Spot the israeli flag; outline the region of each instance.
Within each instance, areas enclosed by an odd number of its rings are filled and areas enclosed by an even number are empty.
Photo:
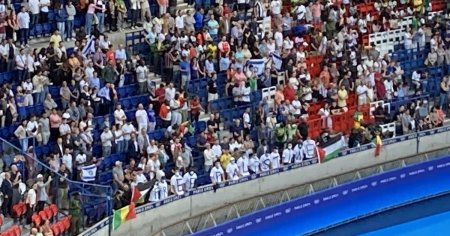
[[[281,70],[282,66],[282,60],[281,56],[275,53],[273,53],[272,56],[272,61],[275,67],[278,71]]]
[[[91,36],[86,43],[86,44],[83,49],[82,52],[84,56],[86,56],[92,53],[95,53],[95,39],[97,39],[93,36]]]
[[[265,65],[265,60],[263,59],[251,59],[246,63],[250,66],[251,64],[256,70],[256,74],[259,76],[263,74],[264,73]]]
[[[97,166],[94,164],[86,166],[84,166],[82,168],[82,173],[81,177],[82,181],[87,182],[95,181],[96,173],[97,170]]]

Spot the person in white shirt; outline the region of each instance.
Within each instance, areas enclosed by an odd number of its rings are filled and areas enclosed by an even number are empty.
[[[28,45],[29,29],[30,21],[30,17],[25,7],[22,7],[21,12],[17,14],[17,19],[19,30],[19,40],[21,45]]]
[[[155,154],[151,154],[150,157],[150,158],[147,163],[145,168],[149,171],[150,180],[151,180],[156,177],[156,175],[160,170],[161,164],[159,160]]]
[[[143,93],[147,92],[147,78],[148,72],[149,72],[147,67],[144,63],[144,61],[139,61],[139,66],[137,66],[136,71],[136,76],[139,86],[139,93],[141,94],[145,94]]]
[[[30,137],[35,137],[39,134],[38,129],[39,125],[37,119],[35,115],[33,115],[30,119],[26,126],[27,136]]]
[[[277,146],[276,148],[275,146],[271,154],[272,168],[272,169],[276,169],[280,168],[281,159],[280,156]]]
[[[73,173],[73,168],[72,170],[73,165],[72,164],[73,158],[71,154],[70,155],[70,150],[69,148],[65,148],[64,153],[64,155],[62,157],[62,162],[71,173]]]
[[[135,175],[136,177],[134,181],[134,182],[136,185],[147,182],[147,179],[143,173],[143,169],[141,168],[137,168],[135,171]]]
[[[189,191],[194,189],[195,187],[195,183],[197,179],[197,175],[193,170],[192,168],[189,168],[188,172],[184,174],[183,179],[184,177],[185,187],[186,191]]]
[[[137,112],[136,110],[135,116],[138,126],[138,130],[142,130],[143,129],[147,130],[148,126],[148,122],[149,122],[147,113],[144,109],[143,105],[141,104],[139,104],[138,107]]]
[[[239,169],[241,176],[245,177],[250,175],[249,170],[249,158],[247,153],[245,153],[242,157],[237,160],[237,165]]]
[[[270,3],[270,5],[271,13],[276,16],[281,14],[281,7],[282,5],[280,0],[275,0]]]
[[[77,164],[77,168],[79,172],[80,171],[85,163],[86,163],[87,158],[86,153],[85,155],[82,151],[76,156],[75,160]]]
[[[161,177],[161,181],[160,179],[159,186],[160,190],[159,193],[160,201],[166,199],[168,196],[168,192],[169,190],[165,175],[164,175],[162,176]]]
[[[33,106],[34,104],[34,102],[32,94],[34,90],[33,88],[33,84],[31,81],[31,77],[27,76],[25,80],[22,83],[23,92],[25,97],[25,106]],[[29,69],[28,72],[30,72]]]
[[[367,95],[368,89],[366,85],[365,86],[365,82],[361,81],[359,85],[357,86],[356,91],[358,98],[358,106],[359,106],[363,105],[367,103]]]
[[[294,150],[292,150],[292,145],[290,142],[284,150],[283,151],[283,155],[282,153],[283,159],[283,165],[287,165],[291,164],[294,156]]]
[[[123,136],[124,140],[124,152],[127,152],[128,150],[128,145],[129,141],[131,138],[131,134],[136,132],[136,129],[131,122],[131,120],[127,120],[127,121],[122,127]]]
[[[260,169],[263,173],[263,171],[267,171],[271,170],[272,161],[271,158],[270,151],[268,150],[266,150],[266,153],[261,156],[260,159]]]
[[[116,110],[114,111],[115,123],[116,124],[118,124],[123,125],[126,119],[126,116],[124,110],[122,109],[120,104],[119,103],[116,107]]]
[[[299,141],[296,146],[295,145],[293,152],[294,150],[294,163],[301,163],[303,160],[303,156],[302,143],[303,142]]]
[[[317,157],[318,157],[318,153],[317,149],[316,142],[309,137],[303,142],[302,149],[302,150],[305,159],[311,159]]]
[[[255,153],[250,157],[249,162],[249,170],[251,173],[252,174],[256,174],[260,172],[260,161],[256,153]]]
[[[276,33],[275,31],[274,37],[276,48],[276,50],[281,51],[283,44],[283,36],[281,32],[282,31],[277,31]]]
[[[234,157],[233,156],[230,160],[230,162],[227,166],[226,169],[227,175],[227,179],[230,180],[239,180],[240,174],[241,176],[239,169],[237,165]]]
[[[14,132],[14,135],[18,138],[22,148],[22,150],[25,154],[26,153],[28,149],[28,144],[27,133],[26,129],[28,121],[27,120],[23,120],[21,125],[18,126]]]
[[[222,155],[222,148],[220,144],[218,139],[216,139],[214,144],[211,148],[213,152],[214,158],[217,159]]]
[[[213,185],[218,184],[223,182],[224,180],[224,172],[221,166],[219,161],[216,161],[214,166],[211,170],[210,173],[210,178]]]
[[[214,152],[210,147],[210,144],[208,143],[206,143],[204,153],[203,151],[204,160],[204,164],[205,172],[209,172],[213,166],[213,162],[217,160],[217,157]]]
[[[170,181],[171,185],[171,192],[179,196],[184,194],[184,190],[185,184],[184,180],[180,173],[180,171],[179,169],[175,169],[175,174],[172,176]]]
[[[160,181],[156,181],[154,185],[151,191],[150,190],[149,201],[152,202],[156,202],[160,201],[160,191],[161,193]]]
[[[114,138],[112,133],[109,128],[109,127],[106,126],[100,137],[101,138],[102,146],[102,155],[103,157],[107,157],[111,154],[111,150],[113,138]]]

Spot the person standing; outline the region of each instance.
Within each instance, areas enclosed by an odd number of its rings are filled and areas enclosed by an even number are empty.
[[[2,212],[4,216],[4,217],[11,216],[11,205],[12,201],[13,193],[12,183],[10,179],[10,174],[9,172],[5,172],[4,180],[3,180],[0,188],[3,195]]]
[[[17,19],[19,30],[19,40],[21,45],[28,45],[29,29],[30,21],[30,17],[28,12],[27,12],[25,7],[22,7],[21,12],[17,15]]]
[[[71,0],[70,0],[67,2],[66,9],[67,15],[66,28],[67,34],[66,32],[67,37],[67,41],[71,41],[69,40],[75,41],[75,39],[73,36],[74,21],[74,17],[76,14],[76,10]]]
[[[126,6],[124,2],[124,0],[117,0],[115,6],[116,4],[117,14],[117,26],[119,31],[123,33],[124,27],[125,20],[124,19],[127,14],[127,10]]]
[[[57,23],[57,27],[59,32],[61,36],[62,41],[64,41],[66,36],[65,28],[68,15],[66,9],[63,4],[59,3],[56,3],[55,6],[55,19]]]
[[[43,179],[44,179],[42,174],[38,174],[37,177],[37,190],[38,196],[37,198],[38,202],[36,206],[36,211],[38,212],[44,209],[45,205],[46,204],[48,200],[48,196],[47,189],[48,186],[52,180],[52,178],[53,177],[49,176],[47,181],[44,183]]]
[[[61,209],[69,209],[68,196],[69,187],[66,179],[70,179],[71,174],[68,169],[67,169],[65,164],[61,164],[60,167],[59,172],[58,172],[62,177],[59,178],[58,191],[58,208]]]
[[[81,209],[80,196],[79,192],[75,192],[70,199],[69,204],[69,213],[71,217],[70,232],[72,233],[69,235],[77,235],[80,233],[79,230],[81,227]]]
[[[137,25],[137,20],[140,9],[141,9],[140,2],[139,0],[130,0],[130,5],[131,13],[131,29],[135,29],[137,28],[136,23]]]
[[[32,215],[34,214],[36,206],[37,200],[37,185],[35,182],[29,190],[28,190],[25,202],[26,202],[27,206],[27,211],[26,216],[27,214],[26,220],[27,224],[31,224],[32,222]]]
[[[31,20],[30,22],[33,27],[32,34],[32,35],[36,35],[34,33],[35,28],[35,24],[37,24],[39,20],[40,4],[39,0],[29,0],[28,3],[29,8],[31,15]]]
[[[97,0],[95,14],[96,12],[97,20],[97,28],[101,34],[102,33],[104,32],[104,27],[105,13],[106,9],[105,5],[102,0]]]

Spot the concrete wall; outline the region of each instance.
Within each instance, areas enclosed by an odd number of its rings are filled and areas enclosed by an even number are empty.
[[[136,219],[126,222],[116,231],[112,235],[146,236],[155,234],[162,229],[192,216],[196,216],[232,203],[247,199],[252,197],[290,188],[321,179],[353,171],[403,158],[421,153],[442,149],[450,146],[450,128],[447,127],[422,133],[399,137],[389,140],[385,140],[380,156],[374,158],[374,149],[369,147],[362,147],[358,149],[347,151],[343,154],[348,154],[320,164],[306,166],[261,177],[234,185],[219,188],[216,192],[210,191],[211,187],[204,189],[203,193],[195,194],[175,200],[168,200],[159,206],[148,205],[137,208],[138,215]],[[108,235],[108,227],[102,227],[106,222],[101,222],[81,235],[94,235],[103,236]]]

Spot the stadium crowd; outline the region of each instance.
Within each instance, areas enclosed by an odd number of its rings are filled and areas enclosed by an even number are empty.
[[[430,100],[424,99],[390,111],[381,105],[370,111],[370,103],[402,99],[426,93],[427,67],[450,66],[450,43],[443,14],[431,19],[426,17],[430,9],[420,1],[376,1],[370,14],[363,14],[359,6],[372,1],[301,1],[285,4],[279,0],[267,1],[225,1],[206,6],[201,1],[189,2],[196,10],[176,11],[173,1],[158,1],[158,10],[151,13],[149,1],[67,1],[31,0],[11,5],[0,1],[0,72],[14,74],[13,80],[3,80],[0,90],[0,128],[15,127],[4,138],[20,146],[20,153],[3,146],[0,160],[2,207],[3,216],[22,220],[14,206],[22,202],[26,205],[25,224],[31,226],[31,235],[53,235],[50,219],[44,219],[41,225],[31,218],[52,203],[72,216],[72,234],[78,233],[83,206],[76,197],[70,197],[70,181],[110,184],[114,192],[114,210],[129,204],[133,188],[151,180],[157,179],[146,201],[159,201],[172,194],[181,195],[201,184],[214,184],[322,156],[317,149],[337,134],[345,137],[346,143],[342,148],[352,148],[372,141],[379,126],[395,121],[397,135],[442,126],[449,104],[450,76],[442,76],[439,89],[439,101],[429,107]],[[379,45],[363,43],[363,39],[367,34],[397,29],[399,21],[408,15],[414,19],[406,28],[404,42],[397,42],[402,50],[430,47],[429,52],[421,67],[406,75],[401,63],[382,53]],[[141,30],[145,36],[145,51],[137,54],[135,48],[110,44],[106,30],[123,32],[128,27]],[[28,41],[29,35],[37,36],[37,24],[49,21],[49,7],[54,17],[55,29],[46,48],[33,48]],[[223,112],[213,104],[222,98],[231,98],[234,107],[243,112],[226,123],[222,118]],[[207,78],[206,86],[197,89],[206,91],[207,97],[185,90],[190,82]],[[74,18],[85,13],[85,25],[74,32]],[[130,96],[141,96],[145,99],[125,107],[123,101]],[[42,106],[41,112],[23,113],[24,108]],[[91,177],[85,169],[92,166],[98,171]],[[263,90],[274,87],[272,96],[264,96]],[[75,41],[74,48],[66,48],[63,41]],[[261,21],[270,17],[269,26],[266,30]],[[106,180],[101,180],[101,171],[110,172]],[[113,156],[121,158],[104,167]],[[136,88],[125,94],[123,87],[131,88]],[[350,118],[350,122],[340,120],[336,117]],[[155,73],[162,71],[162,82]],[[44,154],[42,146],[51,150]],[[318,129],[309,126],[318,122]]]

